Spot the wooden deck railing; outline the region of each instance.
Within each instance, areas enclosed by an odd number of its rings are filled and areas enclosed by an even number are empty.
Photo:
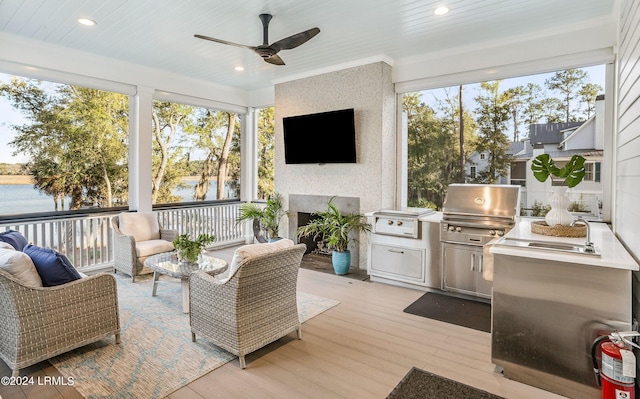
[[[76,215],[68,214],[57,216],[53,215],[18,218],[7,220],[0,220],[0,231],[13,230],[20,231],[30,243],[42,247],[52,248],[66,255],[78,269],[100,265],[106,265],[113,261],[113,231],[109,219],[121,211],[107,211]],[[158,213],[160,222],[164,228],[175,229],[181,234],[187,233],[195,237],[201,233],[215,234],[216,238],[215,246],[244,242],[244,224],[236,224],[236,218],[241,201],[223,201],[203,204],[185,204],[159,207],[153,210]]]

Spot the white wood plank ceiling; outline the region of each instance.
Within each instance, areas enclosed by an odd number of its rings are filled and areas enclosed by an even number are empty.
[[[395,60],[466,45],[571,28],[612,16],[616,0],[289,0],[0,0],[0,30],[33,39],[242,89],[251,90],[268,86],[274,81],[320,69],[383,55]],[[298,48],[279,52],[287,66],[276,66],[266,63],[250,50],[197,39],[192,36],[196,33],[247,45],[262,44],[262,26],[258,16],[261,12],[273,14],[268,35],[271,43],[288,36],[315,27],[321,28],[320,34]],[[98,23],[93,27],[80,26],[76,20],[81,17],[93,19]],[[434,15],[434,9],[441,5],[449,7],[451,12],[442,16]],[[233,70],[238,65],[246,69],[240,72]]]

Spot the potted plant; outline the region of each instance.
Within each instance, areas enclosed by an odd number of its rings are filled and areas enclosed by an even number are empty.
[[[547,154],[539,154],[532,162],[531,168],[536,179],[541,182],[545,182],[551,175],[564,180],[560,186],[552,186],[553,194],[550,199],[551,209],[545,216],[545,220],[548,226],[560,225],[569,226],[573,220],[572,214],[568,211],[570,200],[566,194],[566,189],[575,187],[582,181],[585,175],[585,170],[584,166],[585,158],[579,155],[573,155],[571,159],[561,168],[557,166],[552,158]]]
[[[351,261],[351,255],[348,246],[351,240],[350,233],[358,233],[370,230],[371,227],[362,214],[342,214],[338,208],[333,202],[333,197],[328,204],[327,210],[316,214],[317,218],[313,219],[306,225],[299,227],[297,231],[298,237],[313,236],[314,239],[322,239],[332,250],[332,263],[335,273],[341,275],[348,273]]]
[[[205,247],[207,245],[215,240],[215,236],[202,233],[193,241],[188,234],[179,235],[173,242],[174,246],[177,250],[179,259],[190,263],[195,263],[197,260],[199,255]]]
[[[255,203],[248,202],[241,205],[237,222],[240,222],[250,220],[259,220],[261,227],[265,230],[270,241],[278,239],[279,235],[279,226],[281,219],[289,213],[283,209],[282,197],[280,193],[275,193],[267,199],[265,207],[263,207]]]

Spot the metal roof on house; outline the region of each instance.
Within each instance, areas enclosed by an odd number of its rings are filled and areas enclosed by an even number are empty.
[[[585,122],[566,122],[562,123],[531,124],[529,124],[529,140],[532,145],[538,144],[559,144],[564,139],[563,132],[570,129],[574,129],[582,125]]]

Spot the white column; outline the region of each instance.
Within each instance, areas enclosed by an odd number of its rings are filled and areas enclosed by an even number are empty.
[[[138,86],[136,95],[130,97],[129,104],[130,113],[129,120],[129,209],[147,212],[152,210],[152,112],[154,88]]]
[[[241,186],[240,199],[243,201],[250,201],[257,198],[258,193],[257,159],[258,155],[257,144],[257,114],[254,107],[250,107],[247,112],[243,117],[241,133]]]

